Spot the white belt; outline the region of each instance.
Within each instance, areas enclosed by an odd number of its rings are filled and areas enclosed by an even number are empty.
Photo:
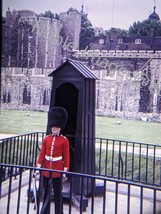
[[[57,157],[53,157],[45,155],[45,159],[49,161],[57,161],[62,160],[62,156]]]

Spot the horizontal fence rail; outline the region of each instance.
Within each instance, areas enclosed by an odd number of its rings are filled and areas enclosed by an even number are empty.
[[[161,146],[157,145],[148,144],[135,142],[124,141],[111,139],[95,138],[96,148],[95,153],[96,163],[96,174],[126,180],[144,183],[152,185],[161,185]]]
[[[30,166],[34,165],[36,162],[37,157],[39,150],[40,150],[39,145],[42,141],[45,135],[46,134],[42,132],[36,133],[38,132],[34,133],[30,133],[22,135],[11,137],[3,139],[0,140],[0,161],[1,163],[17,165]],[[10,173],[8,168],[5,167],[1,170],[3,171],[2,176],[3,179],[7,178],[9,176],[9,172]],[[19,175],[19,172],[17,168],[15,167],[13,170],[13,171],[15,178],[18,173]]]
[[[55,170],[50,170],[48,171],[64,173],[69,177],[68,182],[68,198],[63,197],[64,214],[71,213],[77,214],[78,213],[85,213],[92,214],[96,213],[108,214],[106,213],[115,214],[134,214],[138,213],[142,214],[144,213],[153,214],[161,212],[161,188],[156,186],[151,186],[128,181],[120,181],[116,179],[100,176],[77,173],[57,171]],[[4,164],[0,164],[0,168],[8,168],[10,172],[9,178],[4,181],[0,180],[0,197],[1,201],[0,208],[0,212],[5,214],[24,213],[29,214],[35,213],[39,213],[42,207],[42,198],[38,196],[40,196],[42,191],[41,182],[41,176],[36,187],[37,198],[36,209],[35,211],[35,200],[31,194],[35,184],[32,177],[33,172],[37,168],[32,167]],[[84,187],[84,183],[86,179],[92,179],[92,190],[90,196],[84,195],[83,191]],[[73,193],[73,181],[75,177],[78,177],[80,181],[80,192],[79,196]],[[103,193],[100,195],[97,194],[95,187],[97,183],[102,183]],[[13,174],[15,166],[18,170],[19,174],[15,180]],[[54,206],[54,202],[51,197],[51,213],[53,212]],[[64,186],[61,194],[64,194]],[[39,169],[41,175],[41,172],[41,171],[46,169]]]
[[[116,178],[122,180],[126,180],[130,181],[139,182],[152,185],[161,185],[161,146],[157,145],[125,141],[111,139],[99,138],[94,138],[95,148],[95,174],[98,175]],[[36,162],[37,156],[39,152],[39,146],[46,134],[42,132],[36,132],[12,137],[0,140],[0,159],[1,163],[8,164],[28,166],[34,166]],[[5,167],[2,170],[2,177],[4,181],[9,176],[9,169]],[[16,167],[13,169],[14,177],[20,173]],[[82,147],[83,154],[90,154],[90,146],[86,152]]]

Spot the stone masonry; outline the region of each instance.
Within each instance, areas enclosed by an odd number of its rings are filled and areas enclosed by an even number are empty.
[[[161,122],[161,51],[157,51],[103,50],[78,50],[79,41],[80,25],[81,18],[79,13],[75,12],[60,13],[60,20],[38,17],[33,11],[12,11],[8,10],[6,13],[6,19],[3,23],[3,41],[1,77],[1,109],[8,109],[34,110],[43,111],[48,111],[50,99],[51,79],[47,75],[63,62],[64,58],[69,57],[76,60],[84,62],[93,72],[98,78],[96,85],[96,114],[114,117],[118,117],[142,119]]]
[[[119,117],[141,119],[145,118],[151,121],[161,121],[161,103],[160,99],[161,77],[161,52],[139,52],[131,51],[119,52],[115,51],[103,52],[93,51],[93,53],[90,51],[85,52],[81,51],[77,51],[73,54],[73,58],[79,60],[84,61],[98,78],[96,85],[96,115],[103,115],[113,117]],[[51,79],[47,76],[53,69],[41,69],[35,68],[31,69],[13,68],[2,68],[2,108],[15,109],[38,110],[47,111],[49,106],[51,85]]]
[[[145,118],[146,120],[155,121],[161,121],[161,77],[161,52],[143,51],[102,51],[96,50],[94,51],[91,50],[87,51],[76,51],[74,54],[74,58],[78,60],[85,61],[88,66],[92,69],[95,74],[99,79],[96,86],[96,115],[104,115],[112,117],[119,117],[141,119]]]

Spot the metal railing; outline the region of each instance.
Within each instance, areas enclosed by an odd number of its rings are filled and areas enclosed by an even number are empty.
[[[95,174],[98,175],[116,178],[131,181],[139,182],[152,185],[161,185],[161,146],[157,145],[148,144],[135,142],[124,141],[111,139],[99,138],[94,138],[95,148]],[[6,164],[30,166],[35,164],[39,150],[39,145],[46,134],[42,132],[35,132],[37,133],[32,133],[21,135],[0,140],[0,162]],[[2,170],[2,174],[3,180],[9,176],[9,171],[6,167]],[[19,173],[17,168],[15,166],[14,173],[15,177]],[[91,151],[86,151],[87,155]]]
[[[70,172],[59,172],[64,173],[71,179],[68,179],[68,195],[63,191],[64,207],[64,213],[96,213],[119,213],[124,214],[141,213],[156,214],[161,212],[161,159],[161,146],[149,144],[116,140],[112,139],[96,138],[94,139],[95,147],[95,174],[93,175]],[[30,166],[35,164],[39,150],[39,146],[46,133],[38,133],[32,133],[8,138],[0,140],[0,197],[1,201],[0,208],[1,214],[5,213],[9,214],[16,213],[35,213],[34,206],[32,173],[36,168]],[[79,178],[79,186],[80,190],[78,196],[74,191],[74,182],[75,178]],[[41,178],[41,176],[37,187],[38,195],[43,197]],[[86,195],[84,188],[88,182],[87,183],[88,178],[90,180],[89,184],[91,185],[91,193]],[[42,198],[38,198],[37,207],[37,214],[41,210],[42,204]],[[54,205],[53,201],[51,201],[51,209],[53,209]]]
[[[19,165],[26,166],[30,166],[36,163],[37,156],[39,151],[39,145],[42,141],[45,135],[45,133],[41,132],[37,132],[35,133],[30,133],[12,137],[7,138],[3,139],[0,140],[0,162],[6,164]],[[9,177],[9,173],[10,173],[9,169],[6,167],[5,166],[2,170],[2,176],[3,180],[4,180]],[[17,174],[19,174],[18,168],[14,167],[13,171],[15,178]]]
[[[90,214],[99,213],[105,214],[110,213],[120,214],[144,213],[153,214],[160,213],[161,209],[161,188],[156,186],[151,186],[143,184],[138,184],[133,182],[123,181],[111,178],[100,176],[77,173],[69,172],[55,171],[58,172],[67,174],[70,178],[68,182],[68,198],[64,194],[63,200],[64,213],[74,214],[87,212],[86,213]],[[39,213],[42,207],[42,199],[37,197],[37,205],[36,203],[37,210],[35,210],[35,200],[32,194],[33,187],[32,172],[37,168],[12,165],[0,164],[0,168],[8,167],[10,171],[10,175],[8,179],[4,182],[0,181],[0,195],[1,203],[0,207],[1,213],[9,214],[20,213]],[[92,186],[92,190],[90,196],[84,196],[84,179],[92,179],[93,183]],[[80,195],[73,194],[73,183],[72,181],[74,177],[80,177],[80,186],[81,190]],[[98,195],[96,188],[96,184],[101,182],[103,190],[102,194]],[[19,171],[19,174],[15,180],[13,177],[13,173],[14,167],[17,167]],[[39,180],[37,187],[37,196],[40,195],[41,187]],[[51,197],[51,210],[55,209],[54,208],[54,202]],[[56,170],[54,170],[48,170],[52,172]],[[40,169],[41,171],[46,169]],[[62,189],[62,195],[64,193]]]
[[[125,141],[110,139],[96,138],[96,148],[95,153],[96,161],[96,174],[120,179],[138,182],[144,183],[152,185],[161,185],[161,146],[157,145],[134,142]]]

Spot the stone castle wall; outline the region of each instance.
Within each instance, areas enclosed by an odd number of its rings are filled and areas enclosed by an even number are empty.
[[[123,53],[119,53],[120,57],[113,57],[113,51],[111,56],[100,59],[98,55],[92,56],[92,62],[86,53],[85,57],[80,55],[83,52],[77,52],[78,55],[74,54],[72,58],[83,61],[91,68],[93,72],[98,78],[96,82],[96,114],[98,115],[114,117],[120,117],[140,119],[145,118],[152,121],[161,121],[161,104],[160,100],[161,94],[161,53],[141,52],[136,58],[136,53],[127,52]],[[49,106],[50,98],[50,94],[52,79],[48,75],[53,69],[41,69],[35,68],[31,69],[13,68],[2,68],[2,102],[1,108],[13,109],[38,110],[47,111]],[[105,59],[107,60],[106,69],[104,65]],[[126,58],[124,54],[129,55]]]
[[[61,28],[61,22],[57,20],[43,17],[39,17],[34,13],[29,12],[31,11],[7,11],[6,16],[6,20],[3,24],[3,33],[2,38],[4,45],[2,51],[2,67],[9,67],[38,68],[52,68],[59,65],[56,63],[60,63],[60,48],[57,44],[59,43],[59,36]]]
[[[51,83],[51,78],[47,75],[53,71],[53,69],[41,69],[35,68],[31,69],[13,68],[2,68],[2,74],[1,79],[2,87],[1,94],[2,102],[1,108],[4,109],[8,109],[29,110],[35,110],[48,111],[50,99]]]
[[[6,13],[6,18],[2,25],[3,30],[2,35],[3,44],[2,53],[2,67],[11,67],[34,68],[54,68],[59,66],[61,62],[62,58],[62,50],[67,51],[71,50],[72,48],[77,49],[79,44],[79,39],[80,27],[81,19],[80,14],[74,12],[64,13],[60,14],[60,20],[43,17],[40,17],[33,12],[25,10],[23,11],[12,11],[12,13],[9,9]],[[61,31],[66,32],[61,36]]]
[[[161,95],[161,52],[143,51],[101,51],[97,50],[93,51],[89,50],[90,51],[76,51],[74,54],[75,59],[83,61],[90,67],[98,78],[96,85],[96,115],[104,115],[114,117],[121,117],[141,119],[145,117],[149,120],[161,121],[161,103],[160,99]]]
[[[47,76],[53,70],[67,57],[82,61],[95,73],[98,78],[96,85],[96,114],[101,115],[114,116],[140,119],[145,115],[150,120],[160,121],[161,109],[161,52],[157,51],[144,51],[96,50],[74,50],[78,47],[79,41],[80,23],[81,19],[80,15],[75,12],[63,13],[60,14],[60,21],[42,17],[38,17],[33,11],[7,11],[6,16],[6,20],[3,24],[3,38],[1,89],[1,108],[12,109],[26,109],[47,111],[49,106],[50,99],[51,79]]]

